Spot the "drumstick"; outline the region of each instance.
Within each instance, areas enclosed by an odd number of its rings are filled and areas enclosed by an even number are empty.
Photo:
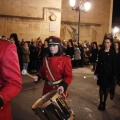
[[[84,76],[85,80],[87,78],[95,78],[93,79],[98,80],[98,78],[95,74],[94,76]]]
[[[85,76],[82,78],[92,78],[94,76]]]
[[[22,75],[26,75],[34,79],[34,77],[28,73],[27,72],[24,68],[22,71]]]
[[[26,73],[26,75],[34,79],[34,77],[28,73]]]

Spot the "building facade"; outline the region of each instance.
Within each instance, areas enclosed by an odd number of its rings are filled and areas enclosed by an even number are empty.
[[[111,32],[112,20],[113,1],[114,0],[90,0],[91,4],[91,9],[86,13],[82,13],[81,11],[80,18],[80,42],[84,42],[86,39],[89,42],[98,41],[96,42],[101,43],[103,39],[105,33]],[[78,39],[78,19],[79,13],[73,10],[69,4],[69,0],[63,0],[62,3],[62,18],[61,35],[61,39],[66,40],[73,38],[71,39]],[[79,1],[80,0],[77,0],[77,6]],[[84,1],[86,0],[82,0]]]
[[[4,0],[0,0],[0,6],[1,4],[0,11],[0,36],[4,35],[8,38],[11,33],[17,33],[20,41],[22,39],[29,41],[27,40],[36,39],[39,37],[43,40],[51,35],[61,36],[60,35],[61,17],[61,8],[62,0]],[[55,1],[56,1],[57,4],[55,4]]]
[[[74,39],[78,40],[78,13],[72,10],[72,9],[69,4],[69,0],[0,0],[1,9],[0,12],[0,36],[4,35],[8,38],[11,33],[17,33],[20,41],[22,39],[27,40],[36,39],[39,37],[43,40],[47,37],[51,35],[54,35],[59,37],[63,40]],[[90,0],[91,4],[92,5],[90,10],[86,13],[81,13],[80,18],[80,42],[82,42],[86,40],[90,42],[94,41],[101,42],[103,39],[104,34],[107,32],[111,32],[112,8],[113,0]],[[77,0],[77,4],[78,2],[80,0]]]

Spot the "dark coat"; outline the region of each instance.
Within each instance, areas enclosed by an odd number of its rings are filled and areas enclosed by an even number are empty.
[[[46,47],[42,47],[41,54],[42,60],[49,52],[49,47],[45,48]]]
[[[79,47],[81,54],[81,59],[83,62],[84,54],[84,50],[82,46],[79,46]]]
[[[116,75],[117,73],[117,78],[120,84],[120,52],[119,52],[117,53],[116,54],[116,64],[117,72]]]
[[[29,48],[30,52],[30,61],[34,61],[37,60],[38,56],[38,52],[37,47],[33,46],[30,46],[30,50]]]
[[[98,53],[98,49],[92,49],[91,54],[92,52],[91,61],[92,62],[96,62]]]
[[[116,75],[116,59],[115,52],[112,50],[108,51],[110,52],[105,52],[104,50],[100,50],[98,54],[98,61],[97,66],[95,72],[95,73],[98,77],[98,79],[97,84],[100,86],[105,87],[109,87],[113,84],[113,80],[115,79],[113,79]]]
[[[74,55],[74,47],[67,47],[66,55],[69,55],[71,58],[72,59]]]

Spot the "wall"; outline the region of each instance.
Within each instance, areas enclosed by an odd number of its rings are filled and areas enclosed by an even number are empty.
[[[107,32],[111,32],[110,27],[111,29],[111,22],[112,16],[111,16],[113,0],[90,0],[91,4],[92,5],[90,10],[86,13],[81,13],[80,16],[80,42],[83,42],[85,40],[90,41],[88,42],[96,41],[100,43],[102,42],[104,35]],[[67,40],[71,38],[76,38],[77,41],[78,35],[78,12],[77,12],[73,10],[72,9],[69,4],[69,0],[63,0],[62,3],[62,20],[61,35],[61,39],[63,39]],[[78,2],[80,0],[77,0],[77,4]],[[86,0],[82,0],[84,1]]]
[[[17,33],[19,38],[19,40],[23,39],[27,40],[36,39],[39,37],[43,40],[47,37],[51,35],[55,35],[59,37],[60,35],[61,16],[61,6],[62,0],[56,0],[56,5],[54,1],[55,0],[0,0],[0,6],[1,4],[0,13],[0,36],[4,35],[8,38],[11,33]],[[54,18],[56,15],[56,20],[52,26],[53,27],[55,28],[54,32],[51,32],[50,29],[50,22],[49,16],[51,15],[54,14]]]

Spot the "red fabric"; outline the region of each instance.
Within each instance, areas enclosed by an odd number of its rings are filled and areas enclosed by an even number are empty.
[[[2,98],[4,102],[4,104],[3,109],[0,109],[0,120],[12,120],[10,107],[10,103],[9,103],[13,97],[15,97],[20,91],[22,87],[22,78],[20,72],[18,57],[16,49],[16,46],[15,45],[5,41],[0,40],[0,95]]]
[[[51,70],[52,75],[53,75],[55,80],[60,80],[58,79],[64,78],[64,82],[65,82],[69,85],[71,83],[72,79],[72,67],[70,58],[66,56],[62,55],[60,56],[56,56],[48,58],[47,58],[50,70]],[[43,61],[43,66],[41,70],[38,74],[43,78],[49,81],[52,81],[52,79],[50,75],[46,66],[45,59]],[[58,89],[54,86],[50,86],[46,84],[45,83],[43,90],[43,95],[47,93],[52,91],[53,90]]]

